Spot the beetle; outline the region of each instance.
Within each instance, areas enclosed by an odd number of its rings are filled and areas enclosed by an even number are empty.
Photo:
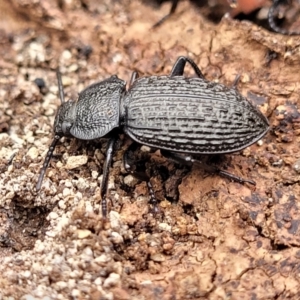
[[[300,31],[294,31],[288,30],[281,28],[277,25],[275,21],[276,17],[276,13],[281,5],[283,5],[288,1],[282,0],[273,0],[272,6],[270,8],[268,14],[268,22],[271,29],[275,32],[285,35],[300,35]]]
[[[228,7],[228,11],[230,6],[231,8],[229,14],[231,17],[235,17],[239,14],[242,13],[247,15],[258,9],[263,7],[268,0],[222,0]],[[268,23],[271,30],[278,33],[285,35],[299,35],[300,31],[291,31],[281,28],[277,25],[275,21],[277,12],[279,7],[286,4],[287,0],[273,0],[268,12]],[[180,0],[171,0],[172,4],[169,13],[153,25],[153,28],[159,27],[163,23],[171,16],[175,13]],[[162,4],[163,0],[159,0],[157,4]]]
[[[36,190],[40,189],[44,175],[56,145],[62,136],[68,136],[83,140],[91,140],[109,136],[106,158],[103,169],[103,177],[100,189],[102,204],[102,214],[105,219],[107,212],[107,206],[106,195],[109,171],[116,143],[122,131],[134,141],[124,153],[124,168],[138,178],[147,182],[152,202],[155,203],[155,196],[148,176],[144,173],[138,173],[130,162],[129,156],[137,144],[141,144],[160,149],[161,154],[177,162],[188,165],[197,164],[203,166],[201,162],[193,157],[198,154],[222,154],[235,152],[246,148],[262,138],[270,128],[267,118],[253,105],[237,91],[235,83],[233,88],[206,80],[195,62],[189,57],[179,56],[169,75],[139,77],[137,72],[133,72],[129,87],[126,92],[126,82],[120,79],[115,75],[107,79],[91,85],[79,93],[77,101],[65,101],[60,72],[57,75],[61,105],[58,109],[54,123],[54,138],[49,148],[39,175]],[[211,165],[209,169],[221,175],[242,183],[248,182],[255,185],[255,181],[243,179]],[[197,77],[184,77],[184,70],[187,63],[191,66]]]

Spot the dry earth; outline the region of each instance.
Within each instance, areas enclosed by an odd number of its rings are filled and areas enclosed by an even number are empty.
[[[300,298],[300,83],[300,37],[290,37],[272,33],[250,22],[225,19],[215,24],[204,18],[202,13],[188,2],[181,2],[176,15],[154,31],[150,27],[169,10],[167,3],[159,11],[138,1],[114,1],[72,0],[66,1],[0,0],[0,169],[0,299],[296,299]],[[219,162],[220,167],[236,175],[257,181],[256,187],[237,183],[194,167],[190,171],[161,157],[159,151],[149,155],[147,166],[159,203],[160,213],[153,216],[145,183],[138,181],[126,173],[122,164],[122,156],[130,141],[123,136],[111,168],[108,197],[110,201],[109,222],[104,222],[99,212],[100,204],[99,188],[107,140],[82,143],[63,138],[49,166],[40,192],[34,192],[38,174],[52,138],[52,125],[59,102],[55,70],[59,65],[67,98],[73,98],[86,86],[114,74],[129,82],[133,69],[144,75],[155,74],[168,74],[178,55],[187,55],[194,59],[208,79],[231,85],[237,74],[241,75],[239,90],[269,118],[271,129],[261,142],[253,145],[241,152],[223,157]],[[39,89],[35,82],[46,85]]]

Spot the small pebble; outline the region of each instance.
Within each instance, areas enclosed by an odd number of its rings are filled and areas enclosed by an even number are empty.
[[[30,278],[31,276],[31,272],[29,270],[25,270],[27,271],[24,271],[22,275],[23,275],[24,278]]]
[[[99,175],[100,174],[96,171],[92,171],[92,175],[91,173],[93,179],[97,179]]]
[[[38,157],[39,153],[38,149],[35,147],[31,147],[27,153],[28,156],[33,160]]]
[[[73,73],[77,71],[79,67],[78,64],[73,64],[69,66],[68,71],[71,73]]]
[[[140,149],[142,152],[150,152],[151,148],[148,146],[143,145]]]
[[[71,296],[76,299],[81,295],[79,294],[81,294],[79,290],[75,289],[73,289],[71,293]]]
[[[76,186],[77,184],[77,188],[81,191],[84,190],[90,186],[84,179],[80,177],[78,180]]]
[[[58,218],[58,214],[55,212],[50,212],[48,216],[48,218],[54,220]]]
[[[108,287],[115,286],[119,284],[120,284],[120,275],[115,273],[111,273],[107,279],[105,279],[103,286],[104,287]]]
[[[109,215],[110,225],[113,230],[118,231],[120,229],[121,225],[120,214],[118,212],[111,210],[113,211],[110,211]]]
[[[44,244],[40,241],[38,244],[36,241],[35,250],[36,252],[40,253],[44,252],[45,248]]]
[[[64,51],[63,52],[61,56],[61,59],[66,60],[68,60],[72,58],[72,53],[70,51],[66,50]]]
[[[71,193],[70,189],[68,188],[64,188],[63,191],[62,195],[64,196],[62,197],[66,197],[70,195]]]
[[[58,203],[59,208],[64,209],[66,208],[66,205],[64,201],[62,200],[61,199]]]
[[[293,165],[293,169],[298,173],[300,173],[300,159],[298,159]]]
[[[120,244],[124,242],[124,240],[122,236],[118,233],[116,232],[112,232],[111,235],[111,239],[114,244]]]
[[[155,261],[156,262],[161,262],[165,261],[165,257],[164,255],[160,253],[156,253],[156,254],[151,255],[151,260]]]
[[[98,277],[94,280],[94,284],[98,285],[99,287],[102,283],[102,279],[99,277]]]
[[[111,257],[105,254],[101,254],[100,256],[96,257],[94,261],[97,263],[106,263],[110,261],[111,259]]]
[[[78,167],[86,164],[88,160],[88,157],[85,155],[81,155],[77,156],[70,156],[67,161],[67,163],[65,167],[69,170],[74,169]]]
[[[46,87],[46,84],[43,78],[36,78],[34,81],[34,82],[40,90],[41,90]]]
[[[138,184],[138,179],[135,177],[131,175],[128,175],[124,177],[124,183],[128,186],[132,187],[136,186],[137,182]]]
[[[172,226],[166,223],[159,223],[159,226],[160,230],[165,231],[171,232],[172,228]]]
[[[91,231],[90,230],[86,230],[82,229],[83,230],[77,230],[77,235],[79,239],[83,239],[91,235]]]
[[[62,82],[63,86],[68,86],[72,85],[72,78],[66,76],[62,76]]]
[[[263,144],[263,140],[259,140],[258,142],[257,140],[257,145],[260,146],[264,145]]]

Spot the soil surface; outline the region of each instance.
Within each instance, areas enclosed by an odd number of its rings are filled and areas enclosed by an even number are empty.
[[[152,29],[153,24],[169,12],[170,3],[165,3],[158,9],[146,1],[88,0],[51,1],[17,0],[8,1],[0,0],[0,7],[0,288],[0,299],[300,299],[300,289],[300,40],[300,36],[285,36],[271,32],[250,21],[225,18],[214,23],[208,16],[207,7],[198,8],[188,1],[180,2],[175,14],[159,27]],[[35,190],[39,172],[53,137],[53,122],[60,102],[55,70],[60,67],[66,99],[76,99],[78,93],[90,84],[104,79],[114,74],[128,82],[133,71],[138,71],[141,75],[168,74],[179,55],[189,56],[196,62],[207,79],[231,86],[237,75],[241,75],[238,90],[258,107],[270,122],[270,130],[262,140],[239,152],[217,158],[209,158],[209,162],[233,174],[256,182],[256,186],[234,182],[218,175],[209,173],[198,167],[187,168],[162,157],[159,151],[149,152],[147,148],[138,149],[137,155],[146,156],[146,168],[159,203],[157,214],[153,212],[146,183],[136,179],[125,171],[122,161],[124,151],[132,141],[121,134],[110,172],[108,189],[109,213],[107,222],[101,216],[100,186],[106,152],[107,139],[85,142],[62,138],[48,167],[40,192]],[[193,75],[191,68],[187,68],[187,75]]]

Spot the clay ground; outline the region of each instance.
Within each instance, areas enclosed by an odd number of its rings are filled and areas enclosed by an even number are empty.
[[[300,37],[291,37],[273,33],[250,22],[226,19],[213,23],[189,2],[181,2],[176,15],[154,31],[150,27],[169,11],[169,4],[164,4],[159,10],[138,1],[42,1],[0,0],[0,169],[0,299],[50,299],[300,299],[300,110]],[[207,79],[231,85],[238,73],[241,77],[238,89],[260,108],[270,121],[270,130],[262,141],[240,152],[225,156],[217,161],[218,166],[236,175],[256,181],[256,187],[237,183],[194,167],[190,170],[161,157],[159,151],[149,155],[146,166],[159,202],[160,214],[152,215],[146,184],[135,179],[124,170],[121,157],[130,142],[123,134],[113,161],[109,181],[109,222],[104,223],[100,212],[100,185],[107,139],[83,143],[64,138],[59,144],[46,174],[40,192],[36,193],[35,188],[40,168],[52,139],[52,127],[59,101],[55,69],[59,66],[62,73],[66,98],[76,98],[77,93],[90,84],[115,74],[129,82],[132,71],[139,71],[141,75],[168,74],[178,55],[188,55],[198,64]],[[38,78],[43,79],[46,85],[39,89],[34,81]]]

